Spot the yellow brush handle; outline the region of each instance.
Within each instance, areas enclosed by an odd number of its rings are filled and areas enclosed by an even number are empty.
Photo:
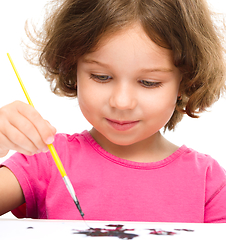
[[[56,165],[62,176],[63,177],[67,176],[64,168],[56,151],[53,145],[52,144],[48,144],[50,145],[47,145],[54,160]],[[25,95],[29,104],[34,107],[33,103],[32,102],[24,85],[14,64],[11,57],[9,53],[7,53],[7,55],[13,68],[16,75],[22,88]]]
[[[56,151],[53,145],[52,144],[48,144],[50,145],[47,145],[53,158],[58,169],[62,177],[63,177],[67,176],[64,168]]]
[[[25,95],[29,104],[34,107],[34,106],[28,94],[28,92],[27,92],[25,87],[22,81],[16,68],[9,53],[7,53],[7,55],[11,64],[16,75],[22,88]]]

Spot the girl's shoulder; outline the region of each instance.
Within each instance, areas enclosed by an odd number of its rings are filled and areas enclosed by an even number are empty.
[[[180,165],[184,167],[182,168],[186,168],[188,172],[193,172],[193,175],[199,176],[200,175],[205,175],[205,178],[207,182],[216,182],[219,180],[221,183],[222,181],[226,182],[226,172],[224,168],[212,157],[210,155],[199,152],[191,148],[184,146],[184,152],[185,153],[181,154],[180,161],[177,163],[183,163]]]
[[[203,153],[188,147],[184,145],[183,146],[183,154],[181,154],[181,159],[182,157],[183,161],[195,164],[196,165],[201,167],[202,166],[208,166],[215,165],[215,164],[219,165],[217,161],[212,157],[208,154]]]
[[[89,132],[86,130],[80,133],[75,133],[71,134],[65,133],[57,133],[55,136],[54,144],[57,145],[68,144],[73,143],[73,144],[77,142],[77,143],[85,141],[85,139],[89,136]]]

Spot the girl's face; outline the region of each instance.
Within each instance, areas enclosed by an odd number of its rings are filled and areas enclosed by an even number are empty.
[[[174,65],[172,59],[172,52],[157,45],[148,37],[140,25],[136,24],[101,41],[97,50],[91,53],[85,55],[79,59],[77,67],[77,81],[78,99],[81,110],[86,118],[93,126],[91,133],[96,140],[101,145],[111,142],[116,145],[125,146],[130,145],[153,138],[168,121],[171,117],[174,111],[177,99],[181,77],[180,71]]]

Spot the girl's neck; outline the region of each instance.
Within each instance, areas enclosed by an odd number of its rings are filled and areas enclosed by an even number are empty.
[[[163,137],[160,132],[155,133],[155,134],[148,138],[136,143],[129,145],[124,146],[122,145],[118,145],[111,142],[106,138],[99,132],[94,128],[90,131],[90,133],[97,143],[105,150],[113,155],[117,156],[117,157],[125,159],[136,162],[146,162],[144,163],[152,162],[156,162],[164,159],[169,156],[176,151],[179,147],[173,144]]]

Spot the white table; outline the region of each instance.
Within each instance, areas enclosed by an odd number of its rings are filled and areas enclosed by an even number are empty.
[[[138,239],[148,239],[152,240],[156,239],[160,240],[164,239],[187,239],[191,240],[198,239],[207,239],[226,240],[226,224],[203,224],[181,223],[164,223],[120,222],[82,221],[47,220],[34,220],[28,219],[24,220],[12,219],[0,219],[0,239],[3,240],[45,240],[60,239],[67,240],[71,239],[75,240],[84,239],[97,240],[112,239],[110,240],[119,239]],[[86,236],[95,234],[95,233],[103,235],[116,235],[115,237],[109,236],[102,236],[100,237]],[[98,230],[94,228],[101,228]]]

